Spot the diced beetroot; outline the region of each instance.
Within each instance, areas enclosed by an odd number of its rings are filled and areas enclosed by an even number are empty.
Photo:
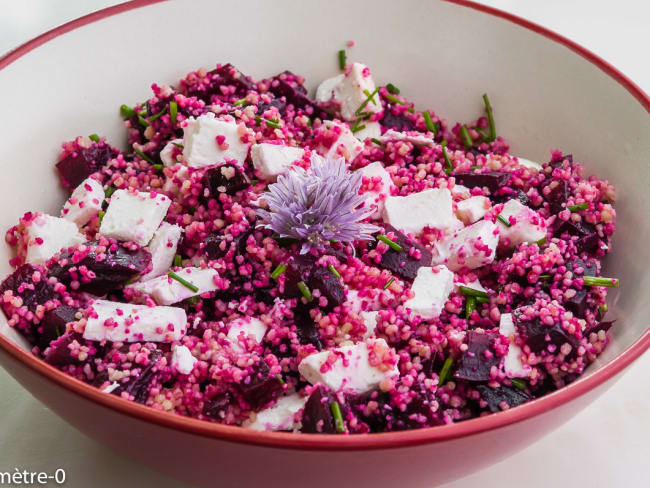
[[[87,148],[70,154],[56,164],[63,186],[70,188],[75,188],[89,176],[103,167],[111,159],[116,155],[111,147],[103,143],[97,143]]]
[[[270,375],[270,370],[265,361],[261,361],[257,365],[254,370],[243,382],[236,385],[242,396],[253,409],[258,410],[270,402],[278,398],[283,393],[283,386],[275,376]]]
[[[293,311],[294,315],[294,320],[297,329],[296,331],[301,344],[312,344],[318,351],[322,350],[323,346],[320,337],[318,327],[315,322],[311,317],[310,312],[311,307],[310,304],[303,304],[302,302],[298,302],[298,304]]]
[[[506,186],[510,179],[510,173],[497,171],[491,171],[484,173],[462,172],[452,174],[455,178],[456,183],[471,188],[478,187],[483,188],[485,187],[489,190],[490,194],[494,194],[502,187]]]
[[[125,391],[134,397],[134,402],[145,404],[148,397],[151,384],[159,372],[157,369],[157,363],[162,355],[161,351],[156,349],[150,353],[148,365],[144,366],[138,376],[131,378],[126,385],[121,385],[113,391],[114,394],[119,395],[124,391]]]
[[[613,321],[602,321],[593,325],[593,326],[586,328],[584,332],[583,331],[583,336],[588,338],[590,334],[594,333],[598,334],[601,330],[605,332],[609,331],[612,325],[614,324],[615,320]]]
[[[218,199],[221,193],[225,193],[229,195],[233,195],[237,192],[250,187],[250,182],[248,178],[238,166],[230,163],[226,163],[216,167],[208,169],[203,176],[203,185],[207,195],[205,193],[202,195],[205,200],[212,199]]]
[[[530,348],[532,352],[538,353],[547,350],[548,345],[552,345],[557,348],[561,347],[564,343],[569,343],[575,351],[579,340],[565,331],[559,323],[555,323],[551,326],[544,325],[537,319],[526,321],[520,319],[520,314],[515,312],[513,315],[516,325],[520,332],[525,338],[525,342]]]
[[[597,268],[597,262],[594,260],[589,260],[585,261],[580,259],[576,259],[566,263],[567,269],[573,273],[574,279],[578,277],[587,276],[596,276]],[[579,272],[575,270],[581,270]]]
[[[292,104],[297,109],[302,109],[306,110],[311,107],[311,114],[315,116],[320,115],[323,111],[314,101],[307,96],[305,88],[295,80],[295,76],[291,72],[285,71],[272,79],[269,89],[277,98],[284,97],[287,104]]]
[[[569,299],[565,299],[563,303],[564,308],[568,311],[572,311],[573,315],[579,318],[583,318],[586,310],[587,304],[587,299],[588,291],[585,289],[581,290],[577,290],[575,295]]]
[[[562,154],[558,152],[557,154],[553,154],[553,156],[551,160],[550,160],[548,164],[553,168],[558,168],[562,166],[564,161],[567,160],[569,164],[573,163],[573,158],[571,154],[566,155],[562,155]]]
[[[71,364],[75,364],[79,362],[77,358],[73,357],[69,346],[75,341],[83,344],[84,341],[80,334],[76,333],[66,333],[50,343],[49,347],[44,354],[44,360],[51,365],[60,367]]]
[[[491,379],[491,370],[493,366],[498,366],[501,358],[496,355],[493,346],[497,334],[487,332],[483,333],[475,331],[467,331],[467,341],[468,349],[463,353],[454,376],[459,379],[470,381],[487,381]]]
[[[34,266],[30,264],[24,264],[19,267],[0,284],[0,294],[4,294],[7,290],[11,290],[14,296],[18,296],[22,298],[22,305],[27,307],[28,311],[35,312],[38,305],[43,305],[50,300],[58,298],[52,286],[48,281],[45,268],[41,266]],[[3,309],[6,313],[10,313],[11,305],[3,303]],[[40,279],[35,282],[34,279],[35,273],[40,275]]]
[[[391,239],[402,247],[402,251],[396,251],[390,248],[386,252],[382,254],[380,266],[398,275],[407,280],[411,280],[415,279],[418,269],[423,266],[431,266],[432,256],[430,251],[418,243],[410,239],[405,235],[390,225],[385,225],[385,234],[393,233],[395,238]],[[410,255],[410,248],[416,248],[420,253],[420,258],[416,258]]]
[[[284,116],[286,109],[286,103],[281,100],[282,99],[277,98],[273,98],[269,103],[260,102],[257,107],[257,114],[262,114],[268,110],[273,107],[277,108],[281,116]]]
[[[414,130],[415,124],[407,116],[403,114],[395,115],[390,109],[386,109],[382,118],[380,121],[380,125],[387,129],[393,129],[397,131],[409,131]]]
[[[330,404],[336,400],[333,394],[323,386],[319,385],[312,392],[304,407],[302,418],[301,432],[306,433],[312,433],[335,434],[337,433],[335,422],[331,410]],[[344,420],[346,417],[344,410],[345,406],[338,403]]]
[[[523,391],[518,389],[503,385],[495,388],[485,385],[478,385],[477,388],[483,400],[486,401],[491,412],[496,413],[508,408],[512,408],[525,403],[531,399],[530,395]]]
[[[221,420],[225,415],[227,409],[231,402],[232,396],[230,392],[226,391],[212,398],[205,401],[202,413],[206,417],[217,420]]]
[[[223,257],[234,247],[235,255],[241,255],[245,254],[248,238],[252,232],[244,232],[235,237],[218,233],[212,233],[205,238],[203,242],[203,249],[206,256],[210,259],[218,259]]]
[[[598,248],[600,241],[597,231],[593,225],[585,222],[563,221],[559,220],[556,221],[554,234],[556,237],[560,237],[566,233],[571,236],[578,236],[578,238],[575,242],[578,252],[592,252]]]
[[[223,84],[235,86],[238,94],[244,95],[249,91],[256,90],[256,83],[243,74],[231,64],[228,63],[217,68],[213,72],[220,76],[224,80]]]
[[[553,188],[546,197],[551,214],[556,214],[564,209],[567,201],[571,195],[571,192],[569,182],[565,180],[560,180],[557,185],[553,187]]]
[[[64,305],[61,305],[55,309],[47,311],[40,322],[38,344],[41,353],[49,346],[50,342],[63,335],[66,331],[66,324],[76,320],[75,316],[78,310],[75,308]]]
[[[296,256],[287,263],[287,268],[285,272],[285,295],[289,297],[300,297],[302,295],[298,287],[299,282],[304,282],[312,292],[317,289],[320,290],[321,295],[327,298],[328,302],[327,309],[329,310],[341,304],[345,301],[345,294],[343,286],[338,278],[328,268],[316,265],[317,257],[308,254]],[[313,306],[318,305],[314,302]]]

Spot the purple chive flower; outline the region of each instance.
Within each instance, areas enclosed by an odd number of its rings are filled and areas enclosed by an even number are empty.
[[[365,199],[359,192],[362,181],[362,174],[349,172],[343,159],[326,159],[313,155],[311,159],[311,172],[299,167],[295,167],[279,176],[277,182],[268,186],[268,191],[260,197],[266,202],[268,210],[260,208],[257,212],[265,227],[271,229],[282,238],[293,238],[304,242],[301,253],[305,253],[312,248],[322,248],[328,241],[351,242],[357,240],[372,240],[372,234],[380,230],[376,226],[361,222],[374,212],[373,208],[362,206]]]

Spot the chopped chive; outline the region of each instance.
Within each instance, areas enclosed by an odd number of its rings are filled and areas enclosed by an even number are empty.
[[[89,134],[89,139],[94,142],[99,142],[99,136],[96,134],[91,134],[90,136]]]
[[[446,145],[442,145],[442,152],[445,162],[447,166],[444,171],[448,176],[453,170],[453,166],[444,146]]]
[[[341,412],[340,407],[337,401],[333,401],[330,405],[330,408],[334,421],[337,432],[341,433],[345,433],[346,428],[343,419]]]
[[[440,145],[443,147],[447,147],[448,143],[446,140],[442,140],[444,141],[441,141]]]
[[[64,334],[65,330],[65,326],[57,325],[55,329],[58,338]]]
[[[159,163],[155,163],[157,164],[153,164],[152,166],[155,170],[159,170],[158,171],[163,169],[164,165]]]
[[[137,117],[138,122],[141,126],[146,127],[147,127],[150,125],[142,115],[138,114]]]
[[[195,293],[199,291],[199,288],[193,284],[186,280],[181,277],[173,271],[170,271],[167,273],[169,277],[177,281]]]
[[[568,207],[566,208],[572,212],[576,212],[582,210],[587,210],[589,205],[587,202],[581,204],[566,206]]]
[[[379,89],[379,87],[377,87],[373,92],[368,94],[367,97],[356,110],[354,114],[358,116],[361,115],[363,110],[370,101],[373,100],[373,104],[377,102],[374,102],[374,96],[378,93]]]
[[[308,302],[311,302],[313,298],[312,294],[308,287],[304,281],[301,281],[297,283],[297,287]]]
[[[346,53],[344,49],[338,51],[338,57],[339,67],[341,71],[345,71],[346,66],[347,62],[346,57]]]
[[[508,219],[507,219],[500,214],[497,217],[498,220],[506,226],[509,227],[511,227],[511,225]]]
[[[335,277],[340,279],[341,277],[340,273],[338,271],[332,264],[328,265],[328,270],[333,273]]]
[[[251,179],[250,182],[252,186],[258,185],[259,181],[258,179]]]
[[[391,277],[386,283],[383,287],[383,290],[385,290],[389,288],[391,284],[395,281],[395,277]]]
[[[151,122],[154,121],[160,118],[163,114],[167,112],[167,107],[164,107],[161,111],[153,115],[148,119],[150,123]]]
[[[392,94],[396,95],[400,94],[400,89],[393,84],[392,83],[388,83],[385,87],[388,92]]]
[[[267,126],[276,129],[280,129],[281,127],[278,123],[278,119],[265,119],[257,115],[255,119],[258,124],[262,124],[262,121],[266,123]]]
[[[183,149],[184,149],[184,145],[180,143],[174,142],[171,143],[178,148]]]
[[[117,190],[114,187],[110,186],[105,190],[105,197],[108,198]]]
[[[371,142],[372,142],[377,145],[379,146],[383,146],[382,141],[378,140],[380,139],[375,138],[371,138]]]
[[[360,125],[361,121],[362,120],[357,120],[350,129],[351,133],[355,133],[362,130],[366,128],[366,126],[364,125]]]
[[[490,302],[489,298],[485,297],[476,297],[476,301],[481,304],[488,303]]]
[[[482,166],[478,165],[472,165],[474,166],[470,166],[470,170],[478,170],[482,169]]]
[[[414,113],[415,111],[414,107],[410,107],[406,110],[410,113]]]
[[[120,112],[123,117],[126,118],[130,118],[134,116],[136,111],[132,108],[124,104],[122,104],[120,108]]]
[[[527,383],[525,380],[518,378],[510,378],[510,380],[513,386],[514,386],[520,390],[525,390],[527,387]]]
[[[182,266],[182,257],[178,254],[177,253],[174,257],[173,262],[173,266],[178,267]]]
[[[541,247],[543,245],[547,242],[547,238],[545,237],[544,237],[535,242],[537,245]]]
[[[485,133],[485,131],[479,127],[477,126],[473,126],[472,129],[476,131],[482,136],[484,141],[487,141],[489,137],[489,135]]]
[[[377,235],[377,239],[383,242],[388,245],[391,249],[397,252],[401,252],[403,250],[402,246],[388,238],[388,237],[382,234]]]
[[[389,93],[390,94],[385,94],[384,97],[389,101],[396,104],[404,105],[407,103],[403,101],[402,101]]]
[[[134,152],[143,159],[151,164],[153,163],[153,160],[148,156],[141,151],[137,149],[134,148]]]
[[[470,149],[473,145],[473,141],[468,129],[466,125],[462,124],[460,128],[459,133],[459,134],[464,145],[466,149]]]
[[[100,226],[102,222],[106,212],[102,210],[98,212],[99,225],[100,223]]]
[[[431,114],[427,111],[424,111],[423,113],[426,129],[434,134],[434,137],[436,137],[438,133],[438,128],[431,118]]]
[[[196,305],[201,302],[201,297],[199,296],[192,296],[185,301],[191,305]]]
[[[287,264],[279,264],[270,275],[272,279],[277,279],[285,272],[287,268]]]
[[[370,98],[370,102],[374,105],[376,106],[377,104],[373,95],[372,97],[369,91],[370,90],[364,89],[363,92],[366,96]]]
[[[489,135],[486,142],[493,142],[496,138],[496,131],[492,108],[487,94],[483,94],[483,98],[487,115],[489,126]]]
[[[488,296],[486,292],[484,291],[475,289],[461,285],[459,287],[459,291],[466,296],[479,297],[487,298]]]
[[[472,296],[468,296],[466,302],[466,319],[470,319],[473,312],[476,308],[477,304],[476,297]]]
[[[246,98],[242,98],[242,99],[237,100],[234,102],[233,103],[234,106],[238,106],[246,104],[247,102]]]
[[[546,279],[550,279],[551,277],[551,275],[549,274],[540,274],[539,277],[539,279],[546,280]]]
[[[275,376],[278,381],[282,386],[283,384],[284,386],[285,382],[280,374],[276,374],[276,376]]]
[[[453,364],[453,359],[452,357],[448,357],[445,361],[439,375],[438,383],[438,387],[442,386],[446,381],[448,376],[449,376],[450,371]]]
[[[583,276],[584,286],[597,286],[617,288],[619,287],[619,280],[614,278],[595,277],[589,276]]]
[[[172,124],[176,124],[177,120],[178,106],[176,101],[171,101],[169,104],[169,108],[170,120]]]
[[[608,310],[608,305],[606,304],[604,304],[599,307],[599,315],[601,320],[603,319]]]

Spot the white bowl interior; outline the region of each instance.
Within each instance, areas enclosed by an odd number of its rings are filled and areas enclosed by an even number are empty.
[[[612,330],[614,340],[595,366],[606,363],[627,347],[646,330],[649,304],[645,298],[650,282],[645,264],[650,260],[650,195],[647,190],[650,182],[650,115],[625,88],[588,61],[554,41],[502,19],[450,3],[403,0],[398,8],[389,0],[306,2],[298,0],[230,2],[188,0],[160,3],[113,16],[69,32],[37,48],[0,72],[0,93],[5,94],[0,129],[3,141],[0,229],[9,229],[26,210],[37,210],[57,214],[65,197],[53,167],[62,141],[95,132],[119,146],[126,141],[118,109],[121,103],[132,104],[149,96],[152,82],[173,84],[186,73],[203,65],[209,69],[219,62],[231,62],[251,76],[261,78],[289,69],[307,77],[310,88],[337,72],[336,52],[350,39],[356,43],[347,56],[369,64],[378,83],[394,82],[420,108],[431,108],[451,121],[470,121],[483,111],[481,95],[487,91],[495,111],[498,133],[510,141],[512,153],[542,162],[548,159],[550,149],[559,148],[586,164],[587,171],[609,179],[618,186],[618,227],[612,255],[607,258],[604,273],[621,279],[621,293],[611,293],[610,316],[619,319]],[[7,262],[12,251],[6,245],[0,249],[0,276],[11,272]],[[21,341],[1,317],[0,331],[16,341]]]

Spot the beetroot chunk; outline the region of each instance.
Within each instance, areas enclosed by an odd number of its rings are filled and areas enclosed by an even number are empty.
[[[338,278],[327,268],[316,264],[317,258],[311,255],[297,255],[287,265],[287,269],[285,272],[285,294],[289,297],[298,297],[302,296],[298,286],[298,282],[304,282],[312,292],[317,289],[320,290],[322,296],[326,297],[328,301],[326,309],[331,309],[342,304],[345,300],[345,294],[343,286]]]
[[[232,396],[230,392],[226,391],[208,400],[204,403],[203,412],[202,410],[203,415],[207,417],[212,419],[219,420],[223,418],[227,409],[231,402]]]
[[[530,400],[532,398],[526,392],[504,385],[495,388],[485,385],[477,385],[477,389],[481,395],[482,399],[487,402],[489,410],[494,413],[523,404]]]
[[[269,89],[275,96],[279,98],[284,97],[287,104],[291,104],[297,109],[302,109],[308,111],[311,109],[311,114],[315,116],[323,112],[319,106],[311,99],[306,95],[306,90],[302,84],[297,81],[297,77],[289,71],[286,71],[272,78]]]
[[[204,193],[203,197],[206,199],[210,198],[214,199],[218,199],[221,193],[232,195],[239,191],[246,189],[250,186],[250,182],[248,178],[239,167],[234,164],[227,163],[216,167],[208,169],[204,175],[203,179]]]
[[[283,387],[279,380],[274,376],[270,376],[270,369],[265,361],[260,361],[257,365],[252,373],[245,379],[243,383],[238,384],[237,386],[242,396],[253,409],[258,410],[265,405],[279,397],[283,391]]]
[[[575,242],[578,252],[592,252],[598,248],[600,241],[597,231],[593,225],[585,222],[561,221],[555,225],[554,235],[557,237],[562,237],[565,233],[571,236],[578,236],[578,238]]]
[[[83,344],[84,340],[80,334],[76,333],[65,333],[65,334],[51,342],[44,355],[44,360],[51,365],[60,367],[62,366],[79,363],[78,359],[71,354],[70,345],[76,342]]]
[[[388,129],[393,129],[397,131],[409,131],[414,130],[415,125],[406,115],[402,114],[397,115],[393,114],[391,110],[385,110],[382,119],[379,121],[382,126]]]
[[[234,86],[236,89],[236,93],[244,95],[248,92],[256,89],[256,85],[250,78],[246,76],[231,64],[227,63],[217,68],[213,71],[224,80],[224,84]]]
[[[151,384],[158,374],[160,372],[156,369],[158,361],[162,355],[161,351],[157,349],[149,353],[148,364],[142,368],[140,373],[136,376],[131,378],[126,385],[121,385],[112,392],[114,394],[119,396],[124,391],[128,393],[134,397],[133,401],[141,404],[145,404],[148,398]]]
[[[106,165],[106,163],[116,155],[111,147],[103,143],[97,143],[89,147],[70,154],[60,161],[56,163],[56,167],[59,173],[63,186],[70,188],[74,188],[84,181],[86,178]]]
[[[490,333],[480,333],[476,331],[469,331],[467,333],[468,343],[467,341],[468,349],[464,352],[459,365],[454,376],[459,379],[470,381],[487,381],[491,379],[491,370],[493,366],[498,366],[501,358],[497,357],[492,347],[498,334]]]
[[[490,194],[494,194],[502,187],[507,185],[510,179],[510,173],[497,171],[492,171],[484,173],[463,172],[455,173],[451,176],[454,176],[457,183],[470,188],[478,187],[482,188],[486,187],[489,190]]]
[[[319,385],[312,392],[306,403],[303,411],[301,432],[308,433],[336,434],[337,432],[335,423],[330,406],[332,402],[336,401],[334,394],[323,386]],[[345,420],[347,410],[339,403],[343,417]]]
[[[570,335],[563,329],[559,323],[555,323],[550,326],[544,325],[537,319],[526,321],[522,321],[516,310],[513,315],[516,326],[525,338],[526,344],[530,347],[531,351],[537,353],[547,350],[549,344],[558,348],[567,342],[572,346],[574,351],[578,344],[578,340],[574,336]]]
[[[57,296],[51,284],[48,282],[45,268],[39,266],[37,267],[30,264],[24,264],[19,267],[0,284],[0,295],[9,290],[16,296],[22,298],[22,305],[26,307],[31,312],[35,312],[38,305],[43,305],[47,302],[56,298]],[[11,313],[9,304],[2,302],[2,307],[6,314]]]
[[[66,324],[76,320],[75,316],[78,310],[75,308],[63,305],[45,313],[40,323],[38,345],[41,353],[47,348],[51,342],[62,335],[66,332]]]
[[[390,248],[382,255],[379,265],[384,268],[389,270],[407,280],[413,281],[417,274],[417,270],[423,266],[431,266],[432,254],[425,247],[410,239],[405,235],[390,225],[386,225],[385,230],[387,234],[393,233],[395,238],[391,239],[402,247],[402,251],[396,251]],[[413,257],[409,252],[412,247],[416,249],[421,253],[419,258]]]

